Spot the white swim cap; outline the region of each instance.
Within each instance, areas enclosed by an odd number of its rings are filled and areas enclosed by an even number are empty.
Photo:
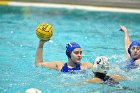
[[[93,68],[93,72],[107,73],[107,72],[109,69],[109,61],[108,63],[109,59],[107,57],[103,56],[100,56],[96,58],[94,63],[92,64],[94,64]]]
[[[39,89],[33,88],[29,88],[31,89],[28,89],[24,92],[27,93],[42,93]]]

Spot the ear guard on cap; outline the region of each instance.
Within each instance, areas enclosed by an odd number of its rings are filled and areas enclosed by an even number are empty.
[[[94,63],[92,64],[94,64],[93,67],[93,72],[98,72],[107,74],[106,73],[108,72],[109,68],[109,61],[108,63],[109,59],[107,57],[103,56],[100,56],[96,58]]]
[[[71,42],[67,44],[66,45],[66,56],[67,54],[68,58],[71,58],[71,52],[76,48],[81,48],[79,44],[75,42]]]

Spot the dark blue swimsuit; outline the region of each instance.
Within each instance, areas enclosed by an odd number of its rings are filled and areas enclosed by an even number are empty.
[[[128,71],[131,69],[134,69],[138,67],[139,66],[135,64],[135,60],[134,59],[130,59],[129,61],[128,59],[126,66],[125,65],[125,70]]]
[[[75,73],[73,72],[81,70],[80,64],[75,64],[75,67],[73,68],[69,68],[67,64],[68,63],[65,63],[61,70],[61,72],[66,72]]]

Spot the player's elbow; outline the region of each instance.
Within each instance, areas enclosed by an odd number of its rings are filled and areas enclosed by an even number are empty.
[[[41,62],[39,62],[35,61],[35,66],[37,67],[41,66]]]

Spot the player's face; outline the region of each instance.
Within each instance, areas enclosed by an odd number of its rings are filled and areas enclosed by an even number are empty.
[[[71,56],[71,60],[76,63],[80,63],[82,58],[82,49],[80,48],[76,48],[72,51]]]
[[[133,48],[132,46],[130,50],[131,54],[131,57],[134,59],[139,59],[140,57],[140,47],[138,46],[133,46]]]

